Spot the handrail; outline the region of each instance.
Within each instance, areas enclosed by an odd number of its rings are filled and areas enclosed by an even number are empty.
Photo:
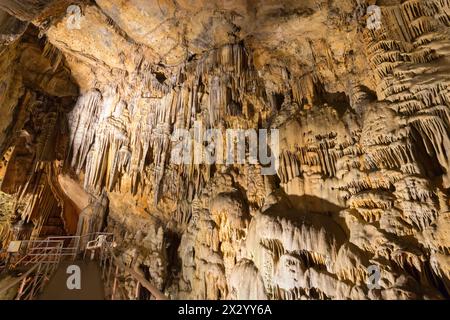
[[[27,290],[31,287],[31,291],[25,296],[25,299],[32,299],[36,293],[39,293],[42,288],[44,283],[49,280],[49,275],[55,271],[56,267],[59,263],[59,258],[58,253],[60,252],[62,245],[61,241],[59,246],[51,247],[50,250],[50,254],[55,256],[52,260],[48,260],[48,254],[42,254],[37,262],[29,269],[23,274],[8,285],[0,289],[0,293],[3,293],[21,283],[18,293],[15,299],[18,300],[22,298]],[[27,288],[27,280],[29,276],[34,273],[34,277],[29,283]],[[43,265],[45,269],[42,272]],[[56,250],[55,254],[51,253]],[[50,265],[54,265],[51,268]]]
[[[63,246],[61,255],[64,256],[70,256],[75,260],[80,250],[80,243],[86,239],[88,240],[99,235],[104,235],[108,237],[113,237],[114,239],[114,234],[112,233],[98,232],[94,232],[79,236],[50,236],[46,238],[48,240],[53,241],[51,240],[64,241],[71,239],[69,240],[76,242],[71,246],[65,247]]]
[[[94,236],[99,235],[114,235],[113,233],[103,232],[94,232],[86,234],[79,236],[50,236],[45,239],[51,239],[56,238],[60,239],[77,238],[82,238],[94,235]]]
[[[33,259],[42,255],[43,254],[38,252],[43,251],[50,250],[50,251],[54,248],[56,248],[62,245],[62,241],[52,240],[25,240],[21,242],[27,244],[27,251],[25,255],[13,264],[12,263],[12,268],[14,268],[21,263],[22,263],[27,259],[31,259],[31,261],[28,261],[26,264],[33,262],[32,258]],[[37,243],[37,247],[28,247],[33,244],[34,244]],[[54,246],[48,246],[53,243],[57,245]],[[31,253],[35,251],[39,251],[37,252],[39,253]],[[45,246],[47,247],[42,247],[43,244],[47,245]]]
[[[105,285],[105,289],[110,290],[110,294],[106,294],[111,300],[115,300],[118,293],[125,297],[130,293],[129,299],[132,295],[136,301],[139,297],[140,288],[142,287],[146,289],[155,300],[168,300],[168,298],[143,276],[131,268],[125,265],[113,252],[114,244],[111,242],[107,242],[100,247],[99,258],[100,266],[102,270],[101,274]],[[124,288],[119,284],[120,277],[130,275],[135,283],[135,291],[134,293],[123,291]]]
[[[111,233],[105,233],[97,232],[79,236],[61,236],[49,237],[44,240],[29,240],[23,242],[28,242],[26,255],[16,262],[15,266],[26,261],[25,265],[32,263],[34,264],[28,271],[6,287],[0,290],[1,293],[10,289],[22,282],[17,299],[20,299],[25,291],[29,289],[31,283],[31,292],[24,298],[32,298],[36,288],[41,289],[43,284],[42,279],[48,280],[48,267],[53,264],[50,273],[53,273],[62,256],[70,255],[77,256],[79,252],[80,239],[100,235],[115,236]],[[105,285],[105,289],[112,289],[111,299],[116,299],[116,293],[126,298],[129,293],[121,292],[123,288],[119,285],[120,277],[127,274],[133,278],[136,286],[134,294],[127,297],[138,299],[140,287],[145,288],[155,300],[168,300],[168,298],[155,286],[143,276],[136,271],[124,264],[113,252],[114,240],[104,242],[100,249],[99,263],[102,270],[102,276]],[[75,246],[64,248],[64,242],[68,239],[76,240]],[[32,272],[36,272],[35,276],[27,286],[27,279]],[[43,264],[46,264],[43,278],[39,273]],[[37,244],[36,247],[29,247],[30,244]],[[91,260],[95,257],[94,248]],[[111,274],[114,268],[114,273],[111,278]],[[66,254],[68,249],[71,254]],[[53,242],[58,245],[52,246]],[[87,248],[83,249],[86,254]],[[26,285],[28,289],[24,289]]]
[[[141,275],[132,269],[124,265],[122,261],[116,257],[113,253],[111,253],[115,264],[126,271],[127,272],[133,277],[157,299],[155,300],[168,300],[168,298],[162,293],[152,284]]]
[[[23,274],[19,277],[15,279],[12,283],[6,286],[7,287],[0,288],[0,294],[1,294],[14,287],[15,286],[19,283],[36,269],[38,268],[39,264],[35,264],[32,268],[30,268],[27,272]]]

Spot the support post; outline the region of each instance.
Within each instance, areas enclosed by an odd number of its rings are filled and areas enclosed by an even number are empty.
[[[115,298],[115,294],[117,287],[117,281],[118,283],[117,279],[119,268],[120,267],[116,266],[114,277],[113,287],[112,294],[112,300],[116,299]]]
[[[39,262],[38,268],[35,274],[30,295],[30,298],[31,300],[34,295],[35,288],[37,284],[38,279],[40,275],[40,272],[42,264],[40,263]]]
[[[16,298],[16,300],[20,300],[21,297],[23,293],[27,278],[26,276],[22,281],[19,289],[18,294]]]

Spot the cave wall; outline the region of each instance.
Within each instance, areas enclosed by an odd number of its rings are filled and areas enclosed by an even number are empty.
[[[40,212],[64,212],[65,232],[73,233],[77,212],[84,207],[61,186],[61,174],[67,174],[94,199],[109,196],[106,231],[114,232],[122,258],[172,298],[207,299],[389,299],[448,298],[450,289],[449,238],[450,137],[449,50],[450,2],[443,0],[421,1],[266,1],[258,5],[253,1],[102,1],[78,1],[81,14],[76,28],[62,1],[44,7],[35,0],[28,16],[15,1],[6,1],[1,8],[39,30],[29,31],[1,49],[0,74],[4,95],[0,106],[7,116],[2,118],[2,153],[14,145],[1,189],[22,199],[34,199],[22,215],[40,221]],[[187,164],[174,164],[173,155],[180,143],[172,134],[181,129],[193,130],[199,126],[204,129],[279,129],[279,167],[276,176],[261,175],[262,166],[248,163],[230,165],[197,163],[193,157]],[[370,4],[381,5],[382,22],[379,28],[368,28],[366,12]],[[376,265],[381,270],[380,288],[367,287],[368,267]],[[36,116],[47,125],[29,119],[37,108]],[[45,126],[46,134],[29,132]],[[29,147],[30,134],[37,146]],[[40,108],[28,106],[38,100]]]
[[[13,224],[21,220],[34,222],[36,235],[66,234],[66,231],[76,229],[76,211],[68,198],[64,199],[63,194],[55,182],[58,172],[62,167],[61,162],[65,157],[69,134],[66,113],[71,109],[78,94],[78,88],[64,63],[63,55],[44,38],[39,38],[39,30],[28,22],[17,22],[2,25],[4,34],[9,36],[1,48],[1,79],[0,86],[2,90],[0,107],[2,114],[1,121],[0,150],[2,157],[0,169],[1,192],[5,200],[2,210],[2,242],[15,236],[11,234]],[[24,28],[16,28],[16,24],[23,24]],[[63,220],[62,215],[66,215],[67,219]],[[2,11],[3,17],[8,15]],[[5,26],[14,26],[9,29]]]

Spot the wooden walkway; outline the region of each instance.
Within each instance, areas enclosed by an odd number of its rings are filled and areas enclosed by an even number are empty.
[[[73,262],[61,262],[55,273],[45,288],[43,292],[38,298],[38,300],[105,300],[104,287],[101,277],[101,272],[98,264],[94,261],[75,261]],[[81,290],[74,289],[70,291],[67,286],[67,279],[71,276],[67,272],[67,267],[71,265],[78,265],[81,270]]]

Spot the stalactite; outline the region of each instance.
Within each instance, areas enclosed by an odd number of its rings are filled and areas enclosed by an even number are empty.
[[[148,3],[137,6],[117,0],[99,1],[83,4],[81,29],[69,29],[67,16],[52,15],[59,5],[46,12],[43,0],[34,0],[29,14],[17,0],[9,0],[0,5],[27,23],[8,22],[0,31],[0,41],[9,48],[0,48],[0,106],[13,121],[0,122],[8,136],[1,141],[0,152],[15,144],[2,188],[17,195],[17,215],[36,224],[33,236],[40,237],[52,233],[74,233],[73,221],[79,221],[78,234],[100,230],[106,218],[108,231],[115,233],[118,252],[127,265],[137,268],[171,298],[231,299],[342,299],[439,298],[448,296],[448,232],[450,171],[450,99],[448,75],[450,0],[378,1],[382,22],[373,29],[367,22],[368,1],[321,1],[317,4],[289,2],[256,11],[248,23],[238,6],[231,11],[219,3],[212,17],[207,9],[195,14],[195,28],[187,18],[192,8],[176,4],[147,15]],[[176,164],[172,152],[183,143],[174,133],[199,133],[200,137],[209,129],[218,129],[227,143],[226,129],[279,129],[279,170],[272,176],[262,176],[262,165],[250,163],[203,163],[195,149],[207,144],[200,140],[186,146],[186,159]],[[105,200],[98,216],[93,203],[78,217],[78,211],[68,219],[69,201],[57,177],[62,173],[71,175],[86,193]],[[381,266],[381,289],[370,290],[366,284],[368,266]],[[122,296],[131,297],[136,282],[125,280],[119,286]],[[77,80],[81,92],[68,93],[69,81],[61,82],[60,76]],[[30,49],[28,41],[35,36],[41,39]],[[318,25],[324,25],[322,32],[309,32]],[[72,110],[71,97],[80,95]],[[245,144],[245,157],[249,156],[250,143]],[[30,29],[18,40],[25,24]],[[183,22],[174,24],[173,12]],[[63,145],[66,138],[70,139],[67,151]],[[133,23],[134,15],[143,23]],[[271,30],[274,20],[280,24]]]
[[[156,75],[141,65],[141,71],[145,72],[143,78],[143,86],[149,94],[142,97],[140,103],[144,109],[137,110],[133,120],[120,116],[120,112],[112,113],[112,110],[123,108],[115,105],[118,93],[105,93],[95,90],[86,93],[80,98],[71,114],[72,131],[71,164],[78,172],[85,167],[85,188],[92,188],[98,192],[105,186],[111,191],[120,177],[126,174],[131,176],[131,190],[134,194],[143,182],[145,165],[152,164],[155,204],[159,199],[171,149],[170,138],[174,128],[191,129],[193,125],[200,108],[206,110],[209,118],[205,124],[207,128],[216,126],[218,121],[228,113],[236,114],[243,95],[241,88],[246,87],[249,59],[241,45],[228,45],[211,52],[200,60],[181,67],[178,74],[176,86],[171,90],[163,79],[157,79]],[[195,194],[201,190],[202,181],[209,178],[199,169],[194,178],[191,164],[187,181],[196,181],[194,190],[188,187],[187,191]],[[209,85],[209,103],[200,105],[200,97],[204,95],[204,83]],[[193,76],[187,77],[183,73],[194,72]],[[189,184],[182,181],[180,189]],[[120,154],[127,154],[126,159],[122,159]],[[122,136],[127,137],[125,142],[120,140]],[[112,126],[104,125],[107,120]],[[119,150],[128,150],[124,153],[119,153]],[[116,130],[119,125],[121,132]],[[151,163],[146,162],[151,157]],[[123,166],[123,162],[130,163]],[[123,169],[119,174],[119,167]]]

